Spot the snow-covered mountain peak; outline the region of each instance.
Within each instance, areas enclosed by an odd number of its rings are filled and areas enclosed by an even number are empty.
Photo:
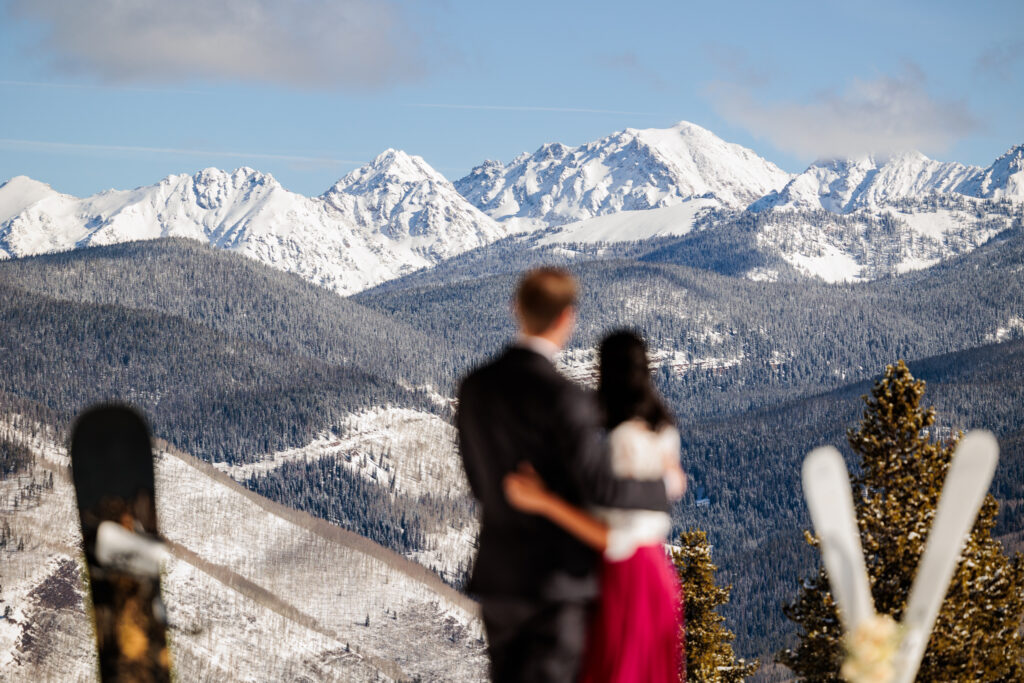
[[[170,176],[159,183],[160,188],[166,187],[171,193],[178,193],[182,202],[189,203],[194,197],[194,202],[201,210],[216,210],[228,205],[243,203],[258,197],[263,197],[277,190],[284,190],[273,176],[248,167],[242,167],[230,172],[213,167],[208,167],[192,175]]]
[[[979,171],[976,176],[965,181],[958,189],[960,193],[984,198],[1003,199],[1009,199],[1015,201],[1024,201],[1024,144],[1020,144],[1011,148],[986,169]]]
[[[16,192],[25,194],[34,193],[55,192],[51,186],[45,183],[23,175],[19,175],[11,178],[0,185],[0,190],[6,193],[11,192]]]
[[[441,174],[434,169],[421,157],[408,154],[402,150],[388,149],[367,164],[351,172],[341,179],[324,194],[324,198],[329,199],[332,195],[340,193],[352,195],[360,195],[396,187],[407,187],[425,182],[433,183],[443,186],[451,186],[450,182]]]
[[[197,172],[190,177],[196,185],[210,185],[214,184],[223,185],[232,185],[238,187],[246,185],[257,185],[278,184],[271,174],[262,172],[249,167],[240,167],[230,171],[223,170],[215,167],[208,167]]]
[[[1010,148],[1004,155],[1002,155],[996,163],[1002,160],[1007,160],[1007,163],[1012,163],[1018,171],[1019,170],[1024,169],[1024,143],[1022,143]]]
[[[565,158],[574,149],[558,142],[552,143],[544,143],[531,157],[537,161],[558,160]]]
[[[530,227],[558,225],[622,211],[650,209],[676,205],[696,197],[712,197],[724,205],[740,207],[770,191],[781,188],[789,179],[789,175],[745,148],[724,141],[700,126],[684,121],[665,129],[627,129],[575,148],[559,143],[547,143],[532,154],[522,154],[506,165],[490,162],[483,164],[455,183],[456,188],[476,206],[497,220]]]
[[[47,198],[60,195],[49,185],[26,176],[16,176],[0,185],[0,223],[3,223],[33,205]]]
[[[674,136],[687,140],[690,145],[717,145],[721,144],[730,145],[709,130],[697,124],[685,120],[681,120],[667,128],[650,128],[646,129],[636,128],[627,128],[622,132],[640,137],[651,136],[670,138]]]
[[[818,160],[779,191],[768,194],[750,206],[754,212],[772,209],[795,210],[826,210],[833,213],[848,213],[860,209],[878,210],[885,203],[904,198],[914,198],[926,194],[952,191],[981,169],[958,163],[934,161],[916,150],[890,154]]]

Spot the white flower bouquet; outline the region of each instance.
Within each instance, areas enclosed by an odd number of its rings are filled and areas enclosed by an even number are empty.
[[[846,637],[846,657],[841,669],[841,676],[850,683],[889,683],[895,674],[894,663],[901,639],[901,628],[888,614],[876,614],[873,618],[861,623],[855,631]]]

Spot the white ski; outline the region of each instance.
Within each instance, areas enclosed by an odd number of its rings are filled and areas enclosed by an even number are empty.
[[[802,472],[803,486],[814,528],[821,543],[821,552],[841,621],[846,632],[851,634],[861,624],[874,617],[875,613],[854,508],[847,468],[839,452],[834,447],[821,447],[811,452],[804,461]]]
[[[972,528],[993,476],[998,458],[998,444],[991,432],[976,430],[965,436],[954,452],[921,560],[912,585],[903,621],[903,633],[894,664],[892,683],[911,683],[915,677],[967,536]],[[844,630],[852,634],[859,625],[875,616],[846,467],[839,452],[831,447],[823,447],[810,452],[803,464],[803,486],[813,523],[821,543],[822,555]]]
[[[963,438],[953,455],[933,522],[911,591],[903,619],[904,634],[896,662],[895,683],[910,683],[915,678],[932,630],[959,560],[961,551],[972,527],[993,477],[998,458],[998,442],[992,433],[982,430],[974,430]]]

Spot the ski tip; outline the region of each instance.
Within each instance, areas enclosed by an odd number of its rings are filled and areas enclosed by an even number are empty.
[[[955,451],[951,465],[954,469],[968,468],[978,473],[983,473],[990,483],[998,463],[999,447],[998,442],[994,434],[986,430],[973,430],[962,438]]]
[[[998,440],[992,432],[982,429],[976,429],[969,432],[962,438],[957,448],[957,453],[974,453],[983,454],[988,457],[998,458],[999,449]]]
[[[823,476],[835,475],[837,471],[842,473],[843,477],[847,476],[846,466],[840,453],[834,446],[822,446],[813,450],[805,457],[802,468],[802,478],[805,490],[810,481],[819,479]]]

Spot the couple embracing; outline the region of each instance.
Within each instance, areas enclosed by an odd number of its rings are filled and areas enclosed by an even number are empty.
[[[524,274],[513,299],[519,339],[490,362],[467,376],[460,385],[457,424],[461,453],[471,489],[481,508],[480,546],[468,588],[480,601],[491,663],[491,676],[495,682],[677,682],[682,674],[680,586],[663,547],[670,528],[668,502],[682,494],[686,480],[679,464],[679,437],[670,415],[652,386],[644,342],[629,331],[606,336],[599,349],[599,386],[596,397],[564,378],[554,369],[553,358],[569,342],[575,323],[577,284],[568,271],[544,267]]]

